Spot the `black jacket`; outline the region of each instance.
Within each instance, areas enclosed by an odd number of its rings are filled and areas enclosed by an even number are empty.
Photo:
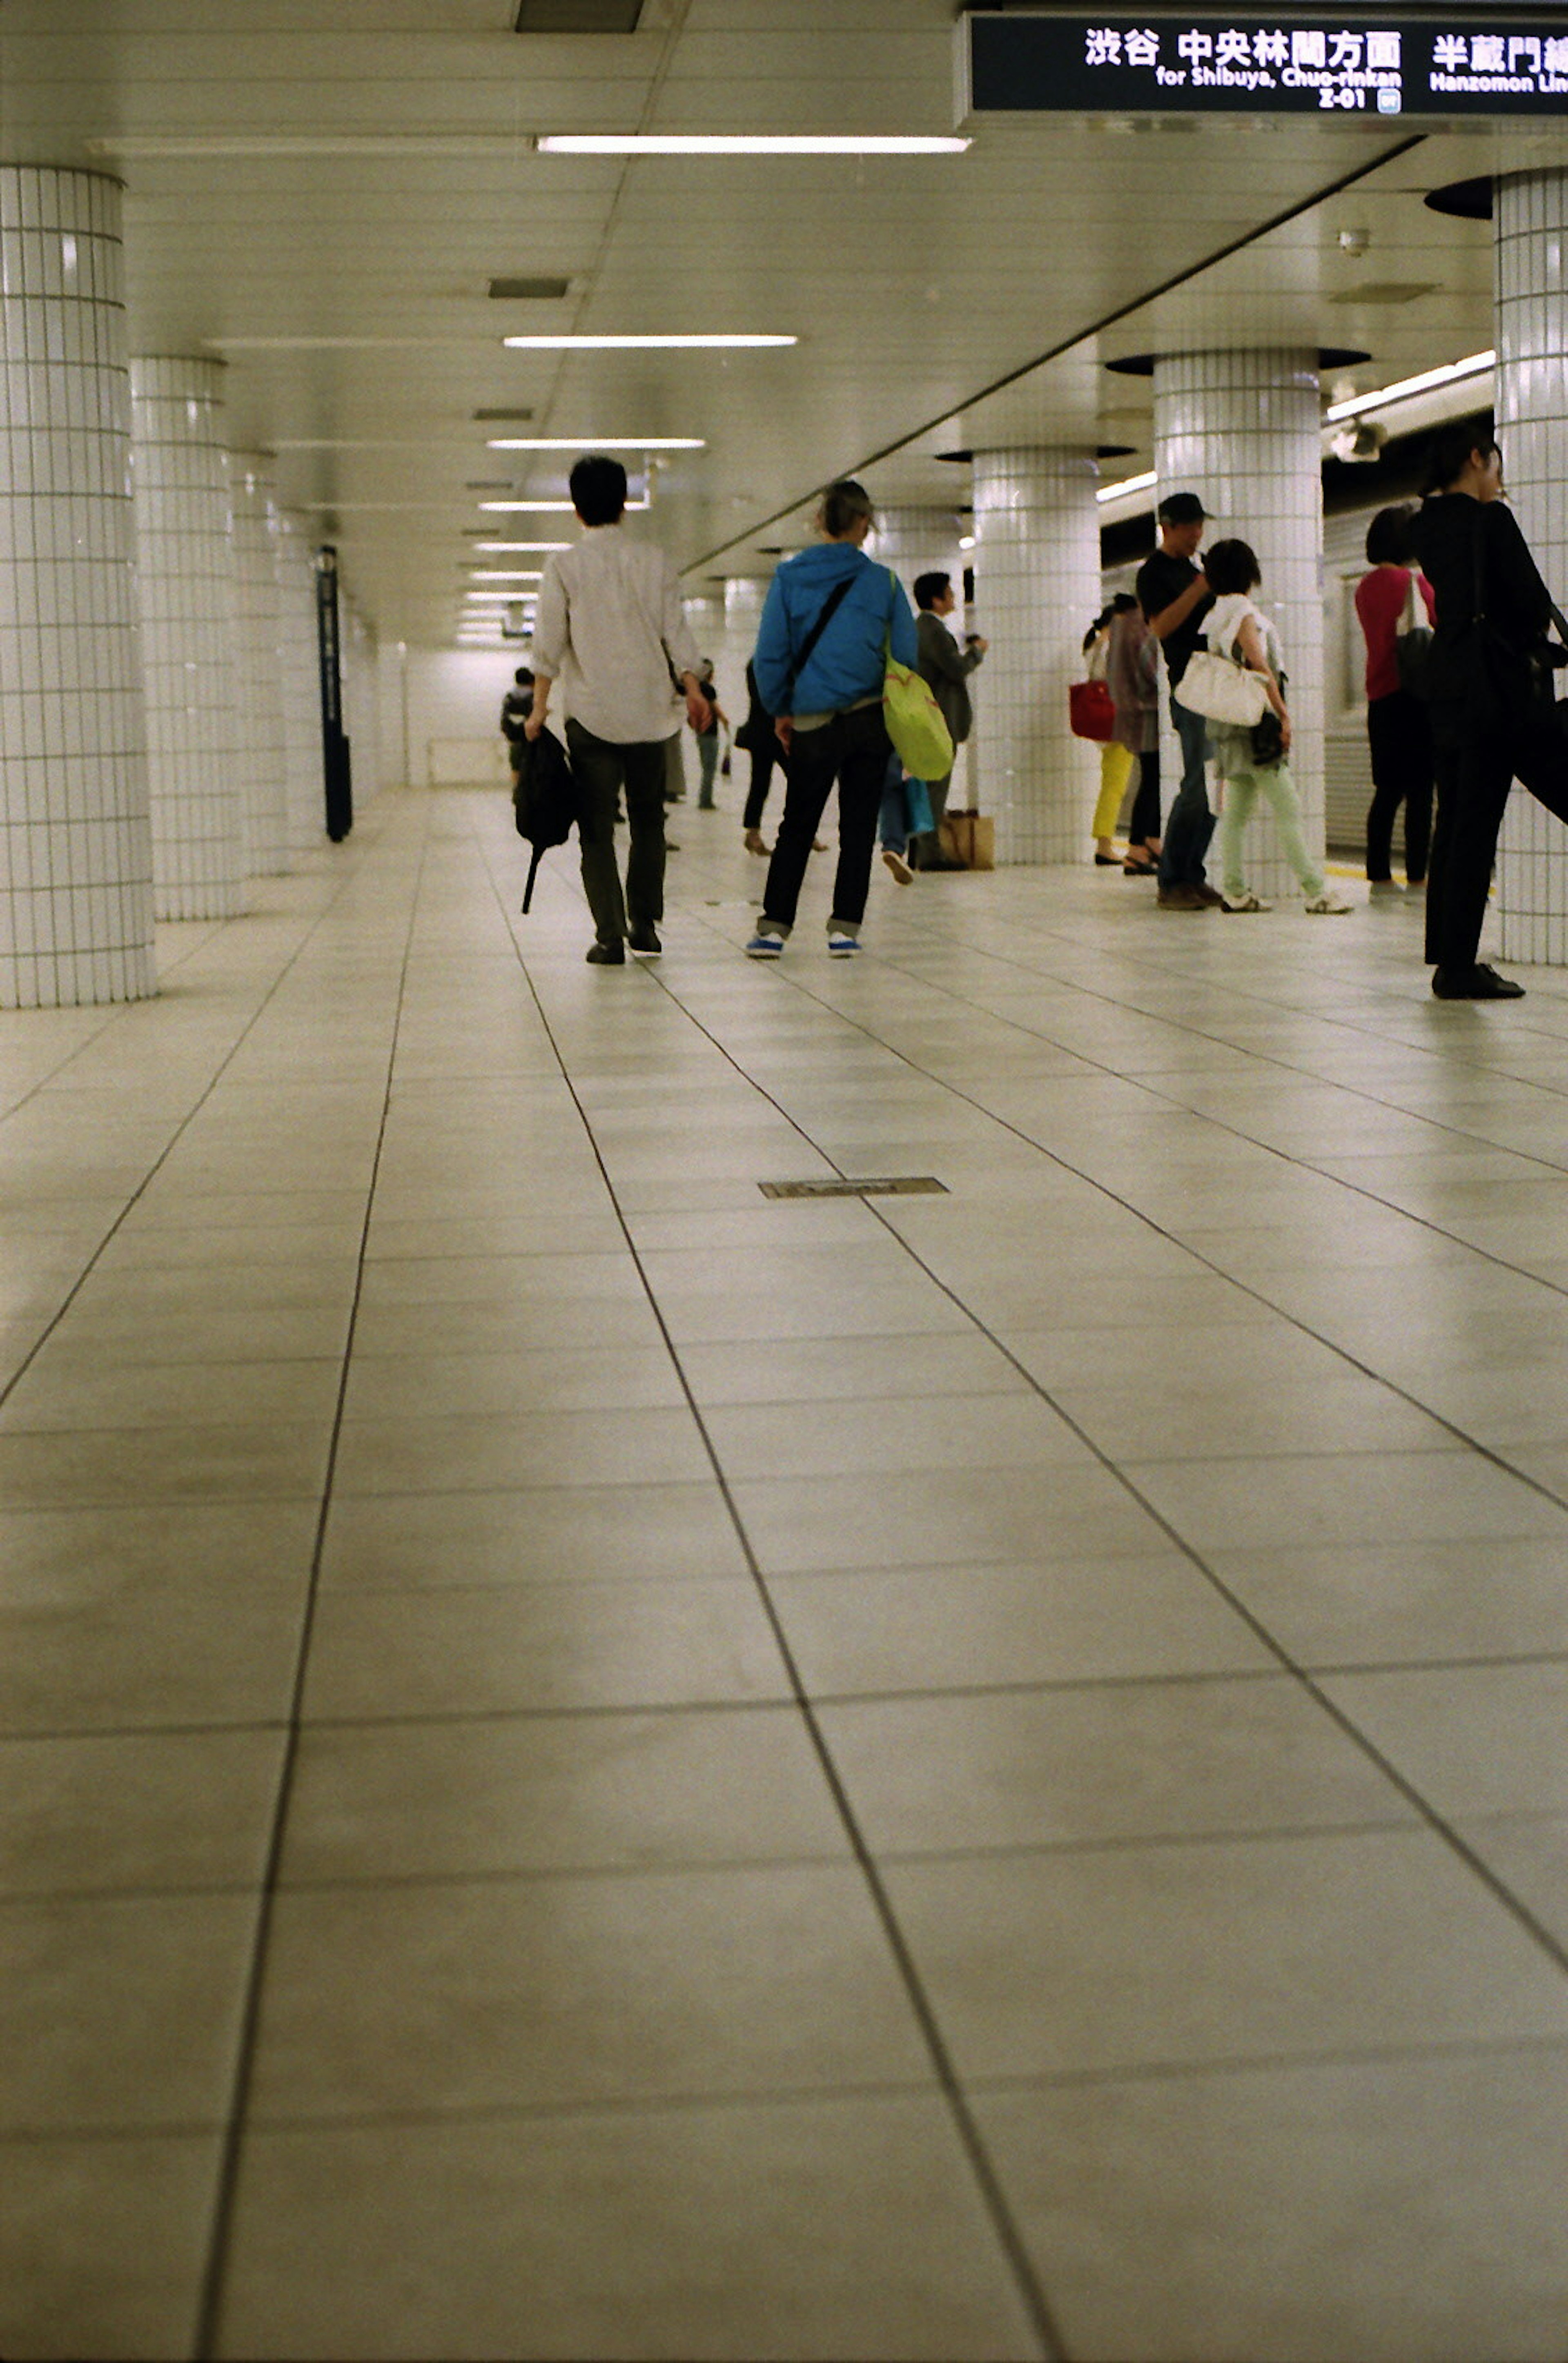
[[[1461,493],[1429,496],[1412,522],[1412,544],[1436,595],[1436,622],[1430,670],[1433,703],[1448,703],[1473,698],[1482,684],[1477,671],[1483,666],[1494,690],[1505,691],[1525,680],[1527,655],[1551,625],[1551,600],[1513,514],[1501,501],[1481,503]],[[1485,634],[1476,634],[1478,566]]]

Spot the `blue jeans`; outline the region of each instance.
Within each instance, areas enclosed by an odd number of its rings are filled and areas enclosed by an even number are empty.
[[[1205,762],[1208,726],[1206,718],[1179,704],[1173,693],[1170,712],[1180,740],[1183,761],[1182,779],[1166,821],[1159,868],[1159,882],[1162,888],[1206,883],[1204,858],[1217,821],[1208,804]]]
[[[902,764],[895,752],[890,759],[884,778],[879,813],[878,836],[881,848],[902,857],[906,851],[908,840],[907,810],[905,793]]]

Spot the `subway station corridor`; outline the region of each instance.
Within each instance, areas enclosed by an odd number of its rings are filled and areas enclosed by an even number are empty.
[[[1075,869],[877,882],[861,961],[828,964],[819,877],[783,962],[744,961],[756,882],[732,814],[682,813],[662,962],[593,971],[573,858],[551,857],[530,919],[504,794],[391,791],[240,920],[161,929],[161,999],[0,1017],[6,1236],[0,1560],[6,1952],[0,2351],[8,2357],[1055,2358],[1114,2363],[1559,2363],[1568,2344],[1568,1801],[1562,1737],[1568,1685],[1568,978],[1534,969],[1517,1007],[1440,1006],[1428,995],[1415,897],[1319,927],[1296,915],[1173,923],[1136,883]],[[929,1175],[940,1193],[769,1200],[764,1182]]]

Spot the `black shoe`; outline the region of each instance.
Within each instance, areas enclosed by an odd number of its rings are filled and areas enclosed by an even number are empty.
[[[610,941],[596,940],[589,949],[585,956],[588,964],[617,965],[625,963],[626,956],[625,944],[617,938]]]
[[[632,952],[649,956],[656,956],[662,953],[662,942],[652,925],[631,926],[628,932],[628,942]]]
[[[1490,965],[1482,963],[1466,970],[1437,968],[1432,974],[1431,990],[1437,997],[1448,1000],[1510,1000],[1524,997],[1525,989],[1517,982],[1502,976]]]

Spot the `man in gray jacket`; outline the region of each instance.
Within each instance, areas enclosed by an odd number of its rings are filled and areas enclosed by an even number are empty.
[[[953,613],[957,602],[950,574],[932,571],[917,578],[914,585],[918,646],[918,671],[931,688],[957,749],[968,738],[973,724],[973,713],[967,678],[982,661],[989,643],[976,635],[962,651],[944,619]],[[915,840],[910,848],[918,868],[931,870],[963,866],[943,859],[940,845],[940,826],[951,785],[951,771],[944,779],[926,782],[933,819],[931,833]]]

